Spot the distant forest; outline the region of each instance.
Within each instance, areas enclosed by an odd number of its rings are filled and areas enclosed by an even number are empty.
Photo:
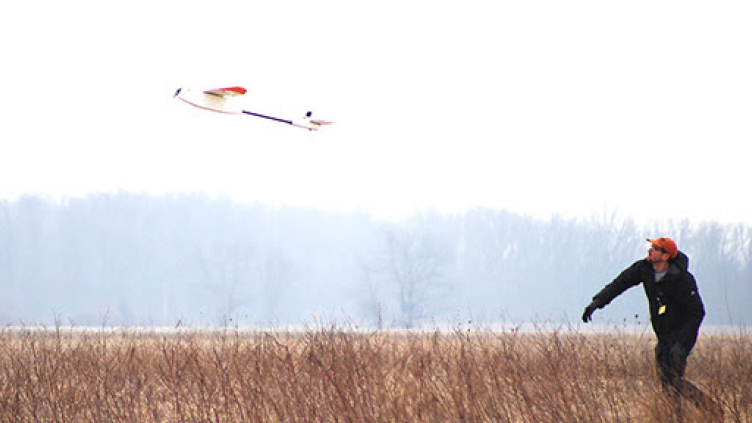
[[[199,195],[159,197],[118,192],[57,201],[31,196],[0,203],[0,323],[5,325],[66,324],[81,325],[278,325],[341,322],[368,327],[415,327],[423,325],[473,321],[481,323],[578,322],[582,309],[595,293],[632,262],[646,256],[646,236],[672,236],[688,255],[707,309],[706,325],[741,325],[752,323],[752,230],[751,226],[677,221],[640,226],[616,214],[575,219],[555,218],[543,220],[502,210],[479,209],[459,215],[420,214],[399,223],[375,220],[364,214],[341,214],[304,208],[245,205]],[[634,287],[595,316],[600,323],[648,325],[647,308],[642,287]]]

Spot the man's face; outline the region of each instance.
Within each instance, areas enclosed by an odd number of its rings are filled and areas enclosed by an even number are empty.
[[[666,254],[662,248],[653,244],[650,247],[648,251],[648,255],[647,259],[652,263],[655,263],[665,261],[668,259],[668,254]]]

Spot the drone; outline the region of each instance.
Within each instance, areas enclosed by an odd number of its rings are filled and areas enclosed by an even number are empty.
[[[206,90],[194,90],[186,88],[180,88],[175,92],[174,97],[198,108],[215,112],[227,114],[243,114],[278,122],[305,129],[312,131],[317,131],[321,126],[331,125],[332,122],[312,118],[312,112],[308,111],[301,120],[290,120],[263,114],[239,108],[229,100],[246,94],[247,90],[240,86],[232,86],[228,87]]]

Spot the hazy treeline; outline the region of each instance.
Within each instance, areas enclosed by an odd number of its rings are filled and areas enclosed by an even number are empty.
[[[645,236],[673,236],[688,255],[708,311],[707,324],[736,324],[752,322],[752,227],[713,223],[665,222],[643,227],[614,215],[582,220],[560,219],[542,220],[504,211],[481,209],[461,215],[420,214],[403,223],[375,221],[364,214],[338,214],[309,209],[243,205],[196,195],[160,197],[122,193],[94,195],[57,202],[33,196],[0,203],[0,324],[51,324],[55,320],[78,325],[120,325],[295,324],[320,319],[344,319],[355,324],[413,326],[428,322],[449,322],[468,319],[486,322],[520,322],[532,320],[576,321],[593,294],[625,267],[646,254]],[[643,288],[637,286],[597,316],[602,321],[648,324]]]

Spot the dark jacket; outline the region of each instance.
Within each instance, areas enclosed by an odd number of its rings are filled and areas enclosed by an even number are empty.
[[[659,340],[667,341],[671,340],[694,341],[705,314],[703,303],[700,296],[694,276],[688,270],[688,257],[679,251],[676,258],[669,260],[669,267],[665,276],[659,282],[655,282],[655,273],[651,263],[646,259],[639,260],[623,271],[609,284],[602,289],[593,299],[601,308],[628,289],[642,282],[648,300],[652,326]]]

